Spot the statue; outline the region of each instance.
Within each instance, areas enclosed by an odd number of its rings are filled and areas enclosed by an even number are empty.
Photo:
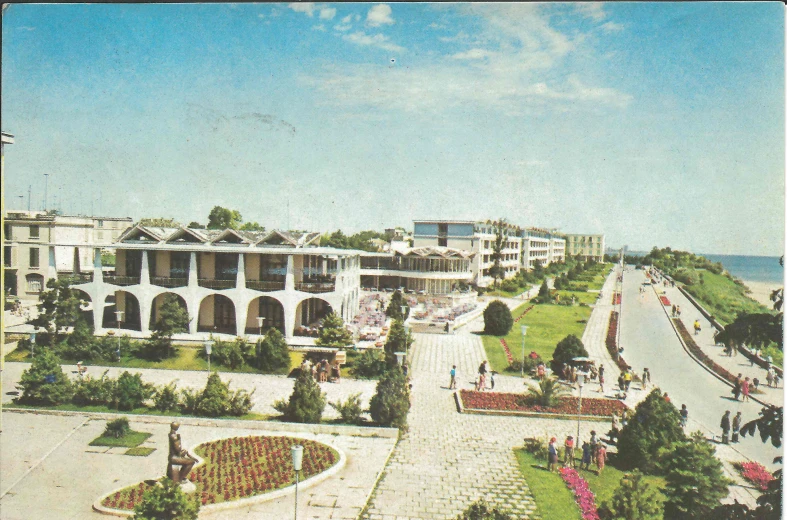
[[[171,430],[169,434],[169,452],[166,476],[177,483],[184,481],[188,482],[187,476],[197,461],[194,457],[189,454],[187,450],[182,447],[181,436],[177,432],[180,425],[176,422],[171,422]],[[174,466],[180,466],[179,470]]]

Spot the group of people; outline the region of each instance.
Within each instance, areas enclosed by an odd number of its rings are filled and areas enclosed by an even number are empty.
[[[750,381],[749,377],[742,378],[742,374],[739,373],[736,379],[731,393],[734,395],[735,400],[740,400],[740,397],[743,396],[742,401],[744,402],[749,401],[749,396],[753,385]]]
[[[681,310],[679,305],[675,305],[673,304],[671,309],[672,313],[671,313],[673,318],[676,318],[681,316]]]
[[[323,358],[322,360],[313,363],[308,359],[304,359],[300,368],[302,373],[310,373],[315,381],[322,383],[325,382],[330,382],[341,383],[341,365],[337,359],[332,366],[327,359]]]
[[[741,413],[739,410],[731,422],[730,417],[731,412],[727,409],[721,420],[720,426],[722,430],[722,437],[721,442],[728,445],[730,441],[729,436],[730,430],[732,430],[732,443],[739,443],[739,434],[742,423]]]
[[[597,474],[600,474],[604,468],[607,457],[607,452],[606,447],[598,438],[595,431],[591,431],[591,437],[589,441],[585,441],[581,447],[582,453],[580,461],[579,469],[583,469],[590,470],[591,463],[596,464],[597,470]],[[563,467],[575,467],[575,442],[574,437],[569,435],[564,442]],[[559,449],[557,445],[557,438],[551,437],[548,447],[548,471],[556,471],[559,459]]]
[[[497,373],[490,370],[489,364],[487,360],[485,360],[479,365],[477,376],[475,382],[475,391],[484,391],[487,387],[487,375],[489,375],[490,390],[495,388],[495,382],[494,377]]]

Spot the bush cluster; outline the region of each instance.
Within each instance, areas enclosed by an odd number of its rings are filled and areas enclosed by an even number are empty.
[[[506,336],[513,326],[513,318],[510,310],[506,304],[499,300],[493,300],[486,308],[483,313],[485,328],[485,333],[500,336]]]

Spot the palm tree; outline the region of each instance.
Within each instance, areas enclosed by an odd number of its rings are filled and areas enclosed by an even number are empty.
[[[557,405],[560,399],[568,394],[567,392],[557,379],[552,377],[543,379],[536,387],[530,386],[524,397],[529,401],[542,406],[549,407]]]

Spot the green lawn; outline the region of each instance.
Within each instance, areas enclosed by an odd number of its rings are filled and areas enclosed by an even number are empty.
[[[133,430],[120,437],[109,436],[101,435],[89,443],[90,446],[99,446],[122,447],[134,448],[149,438],[153,434],[145,432],[138,432]]]
[[[156,450],[155,448],[145,447],[132,447],[124,452],[125,455],[134,456],[140,456],[144,457],[149,455]]]
[[[83,406],[72,404],[64,404],[53,406],[25,405],[14,403],[4,405],[4,409],[36,409],[89,412],[104,413],[119,413],[131,415],[147,415],[160,416],[183,417],[191,417],[190,415],[174,411],[170,412],[163,412],[150,408],[143,407],[128,411],[119,411],[103,405]],[[217,419],[226,419],[249,420],[265,421],[277,417],[269,415],[256,413],[249,413],[238,417],[234,416],[227,416],[217,417]]]
[[[737,284],[725,276],[702,270],[696,272],[702,274],[702,283],[684,286],[687,291],[700,301],[700,303],[724,325],[732,322],[740,312],[752,313],[761,313],[773,311],[747,296],[745,287]]]
[[[525,341],[525,352],[536,351],[544,360],[550,360],[558,342],[568,335],[573,334],[581,338],[592,310],[590,307],[576,306],[566,306],[550,304],[538,304],[516,324],[505,338],[514,359],[521,359],[522,353],[522,338],[520,325],[528,325]],[[493,369],[500,371],[509,365],[498,336],[483,335],[482,338],[488,359]],[[516,308],[512,314],[515,319],[521,315],[531,304],[527,302]],[[588,293],[571,293],[579,295]]]
[[[531,492],[536,503],[536,512],[543,520],[581,520],[581,515],[572,493],[565,484],[557,472],[551,473],[546,469],[546,460],[538,460],[530,453],[522,449],[516,449],[515,452],[521,472]]]
[[[521,449],[514,450],[522,473],[529,486],[536,502],[537,510],[542,518],[552,520],[572,520],[581,518],[579,510],[572,493],[567,487],[558,473],[551,473],[546,470],[546,460],[538,460],[530,453]],[[624,472],[615,467],[615,462],[613,454],[601,475],[597,475],[595,467],[591,465],[592,471],[580,470],[580,474],[587,482],[596,497],[597,508],[610,499],[617,488]],[[657,491],[657,496],[660,501],[665,500],[660,491],[664,485],[664,478],[654,476],[645,476],[644,481],[649,484],[651,489]]]

